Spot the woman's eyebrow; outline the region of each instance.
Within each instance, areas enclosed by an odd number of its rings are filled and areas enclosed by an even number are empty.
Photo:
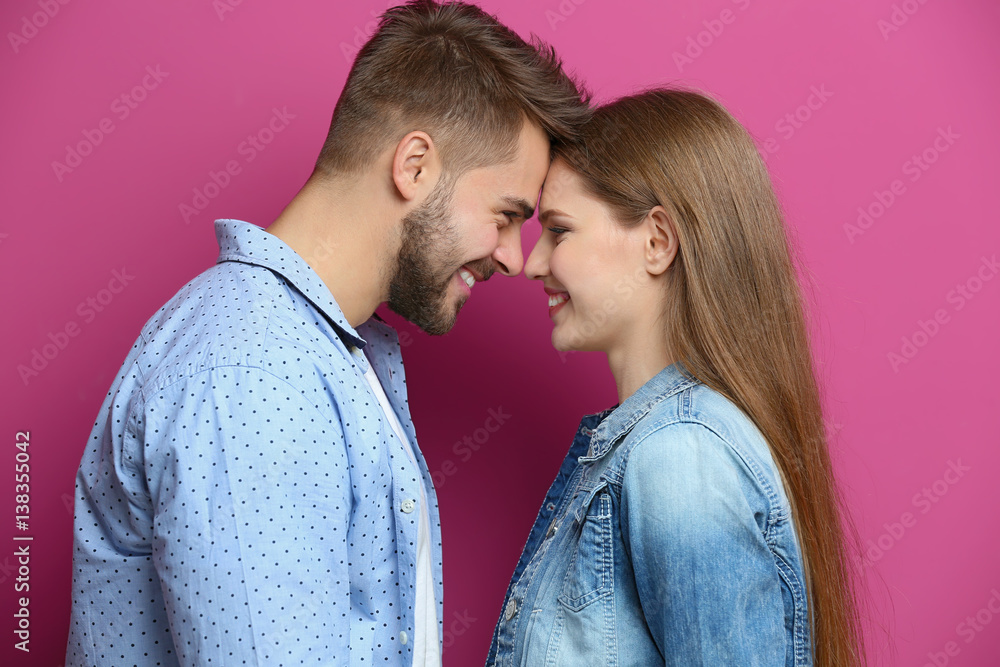
[[[548,218],[555,215],[560,217],[573,218],[564,212],[557,209],[547,209],[542,211],[541,211],[538,218],[540,223],[544,223]]]

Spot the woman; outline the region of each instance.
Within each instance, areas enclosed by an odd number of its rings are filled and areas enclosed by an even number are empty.
[[[489,665],[855,665],[864,663],[840,512],[795,273],[779,206],[760,156],[747,132],[720,105],[692,91],[652,90],[598,108],[579,145],[557,148],[542,194],[538,214],[544,231],[526,263],[526,275],[543,283],[553,324],[552,343],[558,349],[605,351],[619,394],[619,406],[584,418],[536,520],[509,587],[488,659]]]

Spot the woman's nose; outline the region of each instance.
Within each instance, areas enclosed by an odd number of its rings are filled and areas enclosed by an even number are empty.
[[[548,273],[548,257],[549,253],[548,242],[543,231],[543,234],[536,243],[529,256],[524,268],[526,277],[530,279],[543,279]]]

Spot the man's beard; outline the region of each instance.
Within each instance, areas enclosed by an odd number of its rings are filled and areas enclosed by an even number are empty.
[[[449,331],[456,321],[458,311],[468,297],[463,295],[454,310],[449,302],[447,291],[455,271],[461,263],[451,207],[455,183],[443,177],[426,201],[403,217],[401,246],[397,256],[395,271],[390,281],[387,305],[392,310],[431,335],[440,335]]]

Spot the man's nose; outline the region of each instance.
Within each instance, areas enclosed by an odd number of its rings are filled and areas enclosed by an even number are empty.
[[[501,231],[500,243],[493,254],[493,258],[500,272],[508,276],[517,276],[523,268],[523,257],[521,249],[520,225],[513,225]]]

